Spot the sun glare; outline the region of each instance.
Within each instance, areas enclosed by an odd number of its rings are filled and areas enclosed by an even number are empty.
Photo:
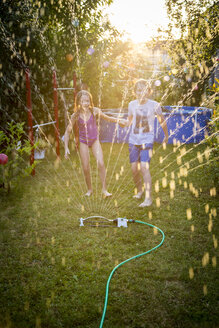
[[[167,13],[164,4],[164,0],[154,0],[150,2],[143,0],[114,0],[113,4],[105,11],[109,16],[111,23],[120,31],[124,31],[124,39],[131,39],[135,43],[143,42],[148,41],[154,36],[159,35],[157,31],[158,27],[166,27],[168,23]]]

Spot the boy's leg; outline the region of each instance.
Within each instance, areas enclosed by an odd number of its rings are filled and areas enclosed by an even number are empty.
[[[129,144],[129,158],[131,165],[132,173],[134,182],[136,186],[137,190],[137,194],[132,197],[140,199],[141,198],[143,193],[142,186],[142,180],[141,176],[139,159],[140,157],[140,148],[137,146],[133,144]]]
[[[81,142],[80,145],[80,149],[79,149],[82,166],[85,178],[85,180],[87,185],[88,191],[86,194],[88,196],[90,196],[92,192],[91,176],[90,173],[90,162],[89,149],[87,145]]]
[[[133,177],[133,179],[137,189],[137,195],[133,196],[136,198],[141,198],[142,194],[143,194],[142,185],[142,181],[140,168],[139,164],[141,164],[138,162],[134,162],[130,164],[132,165],[131,166]]]
[[[142,207],[151,205],[152,201],[151,197],[152,181],[150,172],[149,167],[149,162],[141,162],[141,172],[142,174],[145,187],[145,199],[143,203],[138,206]]]
[[[92,150],[97,162],[100,178],[102,185],[102,191],[105,197],[106,196],[111,196],[110,192],[109,194],[106,188],[106,171],[104,163],[102,148],[100,143],[99,140],[97,140],[93,143],[92,148]]]
[[[145,198],[144,202],[139,205],[141,207],[150,206],[152,203],[151,193],[152,187],[152,181],[150,171],[150,162],[152,155],[152,148],[145,149],[143,146],[140,154],[141,162],[141,172],[143,177],[145,188]]]

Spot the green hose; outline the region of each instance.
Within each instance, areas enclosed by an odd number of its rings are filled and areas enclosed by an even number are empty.
[[[163,244],[165,237],[164,232],[159,228],[151,224],[144,222],[136,220],[128,220],[128,222],[133,223],[139,223],[147,225],[151,227],[155,228],[161,232],[162,236],[162,241],[156,246],[149,250],[145,252],[132,257],[120,263],[115,267],[114,268],[110,274],[110,275],[107,282],[106,287],[105,301],[104,308],[101,321],[99,328],[102,328],[103,326],[104,321],[106,312],[108,299],[109,285],[111,279],[114,273],[119,267],[128,262],[132,260],[147,254],[158,248]]]

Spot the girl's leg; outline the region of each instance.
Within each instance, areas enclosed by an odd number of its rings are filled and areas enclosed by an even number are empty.
[[[133,177],[133,179],[137,189],[137,194],[134,196],[132,197],[140,199],[141,198],[143,193],[142,186],[142,181],[140,168],[139,164],[141,163],[137,162],[133,162],[132,164],[131,162],[131,166]]]
[[[109,194],[106,188],[106,171],[103,158],[103,154],[101,145],[99,141],[100,140],[96,140],[93,144],[92,146],[92,150],[97,162],[100,178],[102,185],[102,191],[105,197],[111,196],[110,192]]]
[[[86,183],[87,185],[88,190],[86,194],[88,196],[90,196],[92,193],[91,174],[90,176],[90,162],[89,149],[87,145],[81,142],[80,145],[80,150],[79,148],[80,156],[81,160],[84,174]]]
[[[145,199],[143,203],[138,206],[142,207],[149,206],[152,204],[151,193],[152,185],[152,181],[150,172],[149,167],[149,162],[141,162],[141,171],[143,178],[145,186]]]

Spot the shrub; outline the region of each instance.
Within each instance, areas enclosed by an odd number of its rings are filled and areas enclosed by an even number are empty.
[[[30,155],[32,148],[29,140],[25,136],[25,132],[23,128],[24,123],[19,123],[11,122],[7,124],[6,131],[0,130],[0,145],[1,153],[8,155],[8,163],[0,167],[2,173],[0,177],[0,182],[1,186],[5,187],[9,193],[12,186],[15,187],[18,185],[20,178],[30,175],[36,163],[30,166],[27,155]]]

